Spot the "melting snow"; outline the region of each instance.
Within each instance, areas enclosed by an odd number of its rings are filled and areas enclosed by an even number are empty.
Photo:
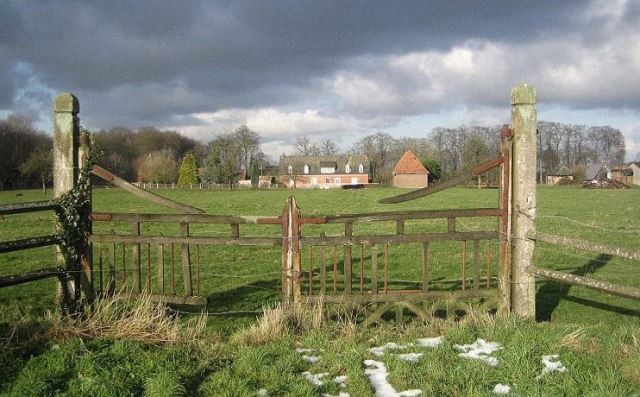
[[[437,336],[439,337],[434,337],[417,339],[416,341],[417,345],[423,347],[434,348],[440,346],[443,342],[445,337],[441,336]]]
[[[340,392],[339,394],[335,396],[328,394],[324,394],[321,396],[326,397],[350,397],[350,394],[345,392]]]
[[[405,354],[398,354],[397,357],[401,360],[409,362],[418,362],[423,355],[423,353],[409,353]]]
[[[542,369],[542,374],[552,373],[553,372],[564,372],[568,370],[562,363],[559,359],[559,355],[555,354],[553,355],[547,355],[543,356],[541,362],[546,367]]]
[[[461,357],[479,360],[484,362],[493,367],[498,366],[498,359],[490,355],[502,348],[500,344],[496,342],[488,342],[483,339],[479,338],[473,344],[465,345],[453,345],[460,352],[459,355]]]
[[[368,377],[370,382],[375,390],[375,397],[412,397],[419,396],[423,391],[419,389],[407,390],[408,391],[397,392],[387,380],[388,374],[387,369],[384,363],[372,360],[365,360],[363,364],[369,368],[365,368],[365,373]]]
[[[341,387],[344,388],[346,387],[346,383],[348,379],[348,376],[336,376],[332,381],[332,382],[337,384]]]
[[[304,378],[315,386],[319,387],[324,385],[324,381],[321,379],[329,375],[329,373],[325,373],[313,374],[308,371],[306,371],[301,374]]]
[[[298,353],[309,353],[314,351],[313,349],[303,348],[297,348],[294,350]]]
[[[267,390],[268,389],[262,388],[258,390],[256,394],[257,397],[268,397],[269,395]]]
[[[319,356],[315,356],[303,355],[302,358],[306,361],[312,364],[314,364],[320,360],[320,358]]]
[[[392,342],[390,342],[378,347],[374,347],[369,349],[369,352],[376,356],[380,356],[384,355],[385,351],[390,350],[400,350],[405,349],[413,345],[409,344],[405,345],[402,345]]]
[[[496,384],[493,390],[493,393],[502,395],[509,394],[511,391],[511,387],[507,385],[504,385],[499,383],[497,384]]]
[[[374,347],[367,350],[374,355],[379,357],[384,355],[386,351],[391,350],[401,350],[406,349],[412,347],[423,347],[434,348],[440,346],[444,340],[443,335],[438,337],[434,337],[417,339],[415,343],[402,344],[398,344],[393,342],[389,342],[381,346]]]

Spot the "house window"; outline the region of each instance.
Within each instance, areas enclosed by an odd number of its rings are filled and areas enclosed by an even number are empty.
[[[346,164],[345,167],[345,173],[351,173],[351,166],[348,164]]]
[[[330,183],[330,179],[329,178],[325,178],[325,184],[329,184]]]
[[[364,168],[363,164],[359,164],[358,168],[358,172],[360,173],[364,173]]]
[[[339,177],[337,177],[334,179],[334,183],[338,185],[342,182],[341,181]]]
[[[331,174],[335,173],[335,168],[333,167],[322,167],[321,169],[321,173],[324,174]]]
[[[306,163],[304,166],[304,174],[309,174],[309,167]]]
[[[293,173],[293,169],[292,165],[288,165],[288,168],[287,169],[289,174],[292,174]]]

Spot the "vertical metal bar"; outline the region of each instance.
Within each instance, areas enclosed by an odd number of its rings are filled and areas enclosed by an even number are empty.
[[[377,295],[378,291],[377,267],[378,257],[377,248],[377,244],[371,245],[371,292]]]
[[[467,240],[463,241],[462,262],[462,291],[466,291],[466,260]]]
[[[196,295],[200,295],[201,291],[200,286],[201,279],[200,270],[201,265],[200,254],[200,245],[196,245],[196,286],[197,284],[196,291],[197,289]]]
[[[235,223],[232,223],[231,226],[231,238],[239,238],[239,224]]]
[[[352,246],[348,243],[344,248],[344,290],[345,294],[351,294],[352,290]],[[353,223],[347,222],[345,225],[345,237],[350,238],[353,234]]]
[[[123,241],[122,246],[122,263],[123,281],[123,285],[126,285],[127,280],[126,265],[126,251],[125,244]]]
[[[480,281],[480,240],[474,240],[473,243],[473,291],[477,293],[479,291]]]
[[[333,293],[336,294],[337,292],[337,249],[335,245],[333,247]]]
[[[101,294],[105,293],[104,292],[103,285],[103,275],[104,277],[103,270],[103,258],[102,247],[102,243],[98,243],[99,257],[99,289]]]
[[[147,277],[146,288],[149,293],[151,292],[151,256],[150,243],[147,243]]]
[[[429,257],[429,242],[426,241],[422,243],[422,255],[423,275],[422,290],[427,293],[429,289],[429,271],[428,267]]]
[[[164,294],[164,244],[157,244],[157,268],[158,286],[159,294]]]
[[[309,279],[308,294],[310,297],[313,293],[313,247],[309,245],[308,249],[309,261]]]
[[[384,293],[388,293],[388,277],[389,257],[389,245],[388,243],[384,245]]]
[[[360,293],[364,293],[364,245],[360,245],[361,250],[360,251]]]
[[[175,270],[175,248],[173,243],[170,244],[171,250],[171,281],[172,295],[176,296],[176,291]]]
[[[113,295],[115,293],[116,277],[117,279],[116,270],[116,243],[112,243],[111,246],[110,253],[109,270],[109,274],[108,291],[109,295]]]
[[[135,242],[132,246],[133,272],[134,286],[134,290],[137,294],[141,292],[141,261],[140,244]],[[140,222],[132,222],[132,232],[134,236],[140,236]]]
[[[456,219],[452,217],[448,217],[450,218],[447,218],[447,226],[448,232],[455,232],[456,228]]]
[[[193,296],[193,290],[191,268],[190,253],[190,249],[189,244],[181,244],[181,257],[183,274],[184,296]],[[189,223],[180,223],[181,231],[181,235],[187,238],[190,234],[189,229]]]
[[[320,293],[325,295],[326,291],[326,263],[325,250],[325,246],[323,245],[324,246],[320,246],[320,284],[321,282],[320,289]],[[321,232],[320,236],[325,238],[325,232]]]
[[[491,272],[491,242],[487,240],[486,247],[486,288],[488,289],[490,288]]]
[[[511,149],[512,145],[511,138],[511,130],[505,125],[501,130],[501,152],[503,160],[501,167],[501,181],[500,202],[501,216],[499,222],[500,235],[499,244],[498,263],[499,285],[502,299],[500,314],[505,315],[510,312],[511,304],[511,261],[510,257],[511,211]]]

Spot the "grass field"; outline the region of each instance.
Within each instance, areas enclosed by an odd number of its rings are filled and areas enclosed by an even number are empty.
[[[320,392],[336,394],[341,390],[335,384],[316,389],[298,375],[305,370],[349,375],[348,391],[355,397],[373,392],[363,373],[362,359],[368,358],[367,346],[442,334],[448,342],[441,350],[423,352],[428,358],[414,366],[393,358],[389,363],[390,381],[400,390],[419,387],[427,395],[487,395],[497,381],[510,382],[518,395],[631,395],[640,388],[640,303],[581,288],[539,281],[537,285],[537,317],[550,323],[507,322],[421,327],[414,326],[401,330],[384,327],[339,337],[344,343],[336,347],[332,337],[343,331],[329,328],[285,335],[271,343],[254,346],[216,341],[216,360],[205,351],[195,355],[185,354],[185,348],[149,346],[132,341],[94,341],[85,345],[73,339],[51,353],[49,345],[11,350],[4,374],[13,386],[3,388],[7,392],[20,391],[24,377],[36,377],[59,362],[83,363],[94,370],[94,380],[117,375],[104,369],[96,357],[101,355],[141,376],[129,386],[114,381],[112,391],[92,392],[75,379],[77,369],[51,375],[62,385],[39,394],[53,394],[62,391],[71,395],[122,395],[122,388],[133,390],[130,395],[141,395],[154,387],[152,372],[161,371],[176,372],[171,365],[185,367],[173,377],[176,395],[196,390],[202,395],[249,395],[264,387],[273,395],[316,395]],[[206,210],[210,214],[249,215],[280,215],[287,195],[294,194],[304,215],[369,212],[402,209],[436,209],[489,207],[497,205],[498,191],[457,188],[401,205],[378,205],[377,200],[403,191],[391,189],[340,191],[280,190],[256,191],[159,190],[160,194]],[[640,250],[640,190],[589,190],[573,187],[539,188],[537,230]],[[208,298],[210,312],[253,311],[278,300],[280,261],[279,249],[232,248],[203,251],[202,291]],[[540,266],[640,288],[638,264],[634,262],[540,243],[536,245],[534,263]],[[18,319],[39,319],[45,309],[54,309],[54,281],[46,280],[0,290],[0,327],[5,334]],[[504,365],[492,370],[456,359],[452,344],[473,342],[477,336],[502,342]],[[52,229],[51,213],[6,216],[0,220],[0,240],[48,234]],[[118,189],[94,189],[94,210],[108,212],[171,212],[138,199]],[[53,263],[51,247],[0,255],[0,275],[40,268]],[[221,334],[223,339],[254,322],[255,315],[209,316],[209,332]],[[391,277],[414,279],[417,260],[413,247],[392,251]],[[460,259],[460,247],[444,244],[433,249],[433,261],[442,278],[454,272]],[[540,369],[541,354],[560,353],[571,374],[535,379]],[[292,351],[297,345],[325,350],[324,360],[312,368]],[[0,203],[41,200],[45,198],[40,191],[0,192]],[[280,235],[277,227],[241,227],[242,235]],[[495,223],[463,219],[459,230],[495,227]],[[122,358],[120,349],[141,350],[140,355],[160,364]],[[193,234],[227,234],[229,226],[193,228]],[[98,231],[129,231],[130,225],[98,225]],[[172,229],[149,224],[147,232],[178,233]],[[406,226],[410,228],[438,228],[435,223],[425,222]],[[302,234],[316,235],[322,227],[308,227]],[[366,233],[371,226],[356,226],[355,233]],[[379,224],[376,228],[392,230],[393,225]],[[323,228],[329,233],[341,231]],[[27,358],[36,351],[36,358]]]

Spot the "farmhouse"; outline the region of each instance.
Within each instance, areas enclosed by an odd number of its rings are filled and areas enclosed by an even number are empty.
[[[564,179],[569,180],[573,180],[573,176],[571,171],[568,167],[563,165],[553,173],[548,174],[546,177],[546,185],[554,185]]]
[[[428,176],[429,172],[411,151],[407,150],[395,166],[393,170],[393,185],[397,187],[414,188],[423,188],[428,186]]]
[[[370,168],[368,157],[364,155],[342,155],[320,156],[293,156],[281,156],[278,176],[279,182],[290,188],[340,188],[344,186],[354,186],[368,184]]]
[[[606,181],[611,179],[611,172],[609,167],[604,163],[599,164],[593,164],[588,167],[585,172],[585,176],[582,182],[589,183],[596,183],[600,181]]]

